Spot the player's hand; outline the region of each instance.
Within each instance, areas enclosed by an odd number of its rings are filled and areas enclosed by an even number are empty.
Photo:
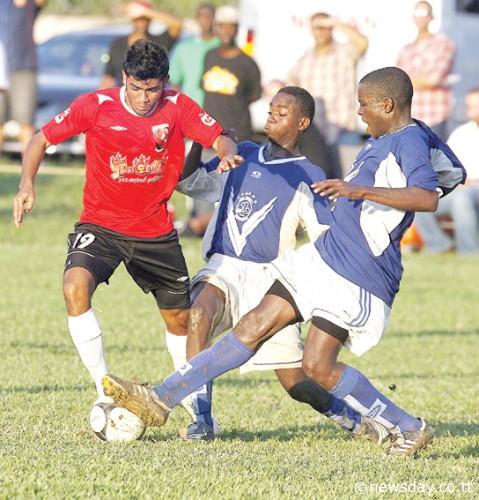
[[[18,229],[23,219],[23,212],[27,213],[31,211],[34,205],[35,199],[35,192],[32,186],[27,188],[20,188],[17,194],[14,199],[13,204],[13,215],[14,223]]]
[[[311,185],[313,192],[318,193],[322,196],[327,197],[331,200],[335,200],[340,197],[346,197],[352,199],[363,199],[363,187],[349,183],[339,179],[329,179],[322,181],[316,182]]]
[[[244,158],[240,155],[234,155],[230,154],[224,156],[219,163],[215,171],[218,173],[226,172],[238,167],[244,162]]]

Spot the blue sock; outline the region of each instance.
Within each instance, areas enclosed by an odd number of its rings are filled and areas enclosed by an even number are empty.
[[[176,372],[171,375],[161,384],[155,387],[154,389],[160,398],[169,408],[173,408],[192,392],[218,376],[232,369],[240,366],[252,357],[255,351],[250,349],[237,339],[233,332],[230,332],[211,347],[203,351],[191,359],[182,367]]]
[[[404,432],[418,430],[421,425],[421,421],[404,411],[376,389],[363,374],[347,365],[337,385],[330,391],[335,397],[343,400],[350,406],[363,415],[367,416],[377,421],[390,430],[397,428]]]
[[[352,408],[342,400],[330,394],[329,405],[327,409],[323,414],[336,423],[341,427],[349,431],[354,432],[361,423],[361,414]]]
[[[212,393],[213,381],[210,382],[201,387],[197,390],[191,394],[191,397],[193,408],[195,415],[195,422],[200,423],[205,423],[210,426],[213,427],[212,412]]]

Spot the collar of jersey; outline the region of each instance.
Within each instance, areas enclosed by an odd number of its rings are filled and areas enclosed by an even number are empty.
[[[382,139],[380,138],[386,137],[393,134],[398,133],[410,127],[416,126],[418,125],[414,122],[412,123],[411,123],[394,131],[384,134],[378,137],[376,138],[378,139]]]
[[[127,103],[126,100],[126,89],[124,85],[120,88],[120,101],[123,106],[125,109],[127,111],[134,116],[138,117],[142,117],[146,118],[152,116],[157,109],[158,109],[158,104],[152,111],[152,112],[147,115],[140,115],[135,112],[134,111]]]
[[[258,158],[261,163],[268,164],[278,164],[285,163],[293,161],[301,160],[305,159],[305,156],[293,157],[279,159],[273,160],[265,160],[264,153],[264,151],[266,147],[266,145],[264,145],[259,149],[258,154]]]

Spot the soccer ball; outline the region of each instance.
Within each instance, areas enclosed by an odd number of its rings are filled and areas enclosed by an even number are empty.
[[[93,407],[90,414],[90,425],[96,437],[103,441],[114,442],[125,442],[137,440],[144,434],[146,427],[142,420],[128,410],[111,403],[96,403]]]

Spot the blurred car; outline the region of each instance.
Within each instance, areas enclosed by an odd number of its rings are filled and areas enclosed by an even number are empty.
[[[35,129],[39,130],[44,124],[66,108],[73,99],[82,94],[98,89],[104,72],[104,68],[109,59],[109,48],[113,39],[130,33],[132,28],[129,24],[103,26],[88,30],[67,33],[56,36],[39,45],[37,50],[38,60],[38,104],[35,116]],[[80,135],[48,149],[47,153],[62,153],[74,155],[83,155],[85,150],[84,136]],[[16,122],[10,121],[5,124],[5,142],[3,148],[5,152],[19,153],[21,149],[17,138],[19,126]],[[154,35],[160,33],[165,29],[160,23],[152,23],[151,31]]]

